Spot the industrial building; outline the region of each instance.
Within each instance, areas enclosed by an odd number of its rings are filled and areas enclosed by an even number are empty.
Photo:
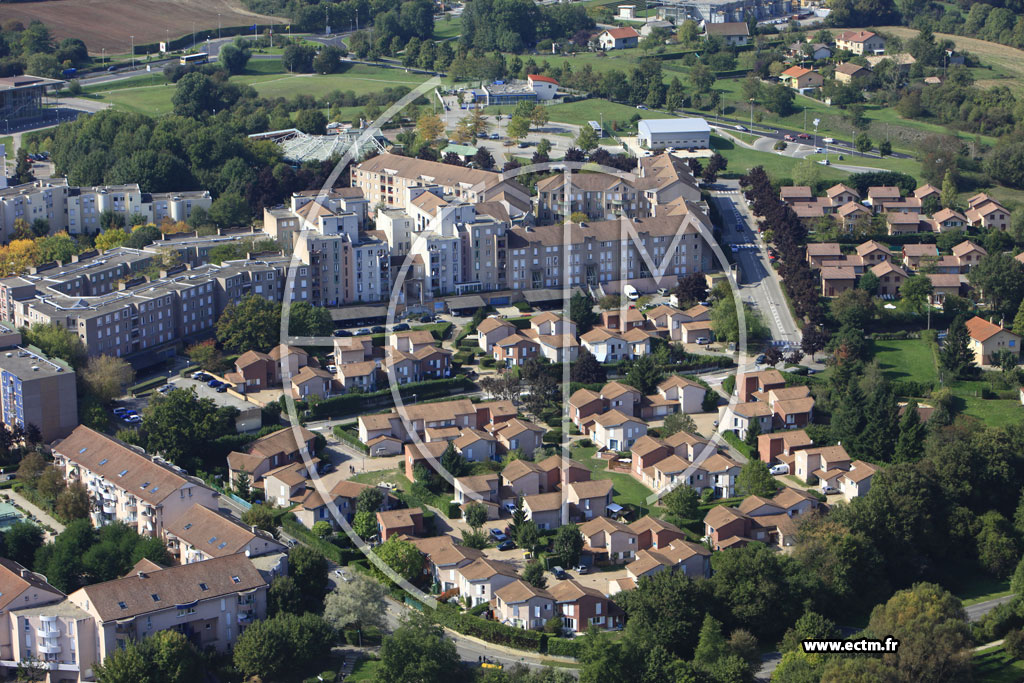
[[[669,148],[686,149],[706,149],[710,147],[710,127],[704,119],[698,118],[679,118],[677,119],[645,119],[640,121],[638,125],[638,138],[640,146],[649,150],[661,150]]]

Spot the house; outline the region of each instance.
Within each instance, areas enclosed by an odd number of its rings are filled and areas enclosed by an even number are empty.
[[[601,363],[632,359],[631,347],[621,335],[604,327],[596,327],[580,337],[581,344]]]
[[[658,395],[667,401],[678,403],[680,410],[688,415],[703,412],[704,397],[708,390],[690,379],[677,375],[673,375],[658,385]]]
[[[611,610],[612,604],[602,592],[594,588],[584,586],[572,579],[559,581],[548,590],[555,602],[556,613],[560,613],[562,617],[562,628],[576,634],[585,633],[592,625],[601,628],[611,627],[612,623]]]
[[[305,462],[293,462],[265,473],[263,480],[265,498],[267,502],[277,506],[286,507],[301,500],[307,487],[307,482],[311,476],[309,468]],[[311,461],[312,466],[320,461],[314,457]]]
[[[234,451],[228,454],[229,477],[232,485],[237,485],[238,477],[244,472],[249,477],[251,487],[263,489],[263,476],[272,469],[276,469],[288,463],[301,462],[304,456],[312,456],[315,452],[316,434],[300,426],[292,426],[272,433],[258,439],[250,445],[247,453]]]
[[[538,464],[528,460],[518,459],[512,459],[501,472],[501,487],[507,487],[517,496],[528,496],[535,495],[545,490],[544,485],[547,481],[547,475]]]
[[[767,434],[758,435],[758,452],[761,460],[770,466],[780,460],[784,462],[791,459],[792,454],[797,450],[811,446],[813,442],[803,429]]]
[[[576,519],[588,520],[594,517],[605,515],[614,495],[612,481],[607,479],[600,479],[574,482],[566,485],[564,492],[570,511]]]
[[[850,201],[840,206],[835,212],[841,225],[844,230],[848,231],[852,230],[853,226],[860,220],[871,215],[871,211],[859,202]]]
[[[598,37],[598,44],[600,49],[604,51],[637,47],[639,40],[639,33],[634,29],[630,27],[618,28],[607,29],[601,32]]]
[[[513,324],[501,318],[493,317],[487,317],[478,324],[476,331],[477,335],[478,345],[484,353],[490,354],[495,343],[508,337],[516,333],[517,329]]]
[[[425,557],[424,573],[432,575],[432,583],[437,583],[443,592],[458,588],[457,570],[485,556],[482,551],[464,546],[458,543],[449,535],[424,538],[408,538],[407,540],[417,547]]]
[[[740,402],[747,402],[755,399],[754,393],[766,393],[771,390],[785,387],[785,380],[779,371],[774,369],[755,372],[745,372],[737,375],[736,386]]]
[[[378,364],[375,360],[347,363],[337,366],[337,379],[342,388],[346,391],[350,391],[356,388],[365,393],[376,391],[378,387],[380,375]],[[396,383],[406,383],[413,380],[409,379],[403,382],[401,376],[396,376]]]
[[[865,267],[870,267],[885,262],[890,262],[892,258],[892,253],[887,247],[873,240],[870,240],[859,245],[856,249],[856,253],[862,260]]]
[[[822,287],[822,296],[829,297],[835,297],[845,291],[854,287],[856,279],[856,273],[852,267],[822,267],[820,272]]]
[[[815,402],[807,386],[795,386],[770,390],[764,398],[773,414],[773,420],[772,425],[774,429],[788,429],[803,428],[813,421],[813,410]]]
[[[488,506],[489,510],[494,507],[494,518],[498,518],[499,489],[500,479],[498,473],[487,473],[489,474],[471,475],[454,478],[454,498],[461,506],[475,501]]]
[[[297,400],[307,400],[314,396],[320,399],[325,399],[331,397],[332,391],[333,375],[324,369],[307,366],[301,369],[298,374],[291,378],[291,394]]]
[[[968,220],[966,216],[958,211],[948,208],[944,208],[934,214],[928,222],[930,223],[934,232],[941,233],[956,230],[965,230],[968,224]]]
[[[819,87],[823,84],[823,78],[819,72],[799,66],[791,66],[780,74],[780,80],[788,84],[793,90],[804,91]]]
[[[996,352],[1004,350],[1009,351],[1019,358],[1021,343],[1021,337],[1011,331],[977,316],[975,316],[966,322],[967,329],[970,337],[970,346],[975,356],[975,361],[979,366],[992,364],[992,357]]]
[[[577,328],[575,323],[567,318],[550,312],[543,312],[529,319],[530,328],[540,335],[561,335],[565,334],[575,337]]]
[[[797,450],[794,454],[794,460],[789,473],[812,485],[823,479],[833,479],[837,471],[848,469],[850,459],[845,449],[840,445],[833,446],[808,448]]]
[[[655,550],[667,548],[673,542],[679,540],[685,540],[685,535],[683,531],[674,525],[651,515],[646,515],[629,524],[629,528],[637,535],[637,550],[655,549]]]
[[[489,559],[482,557],[456,569],[455,574],[460,596],[469,599],[472,606],[490,602],[495,591],[512,582],[519,579],[515,567],[508,563]]]
[[[760,401],[739,403],[727,408],[725,424],[730,429],[736,432],[740,439],[745,439],[752,424],[757,421],[760,433],[767,433],[772,431],[773,419],[773,411],[767,403]]]
[[[842,258],[841,247],[840,243],[809,243],[806,247],[806,254],[808,265],[812,268],[817,268],[821,266],[823,261],[827,261]]]
[[[965,216],[972,227],[978,227],[988,229],[997,229],[1006,231],[1010,224],[1010,211],[992,199],[978,204],[966,210]]]
[[[493,346],[493,356],[496,361],[505,367],[522,366],[526,361],[539,355],[539,346],[537,342],[519,333],[515,333],[496,342]]]
[[[839,83],[849,84],[858,79],[863,78],[867,78],[871,76],[871,71],[865,67],[849,62],[845,62],[835,66],[834,77]]]
[[[976,265],[987,255],[987,251],[982,247],[968,240],[966,240],[952,247],[952,255],[956,260],[960,273],[967,273],[972,266]]]
[[[895,297],[899,295],[899,289],[903,282],[907,279],[908,275],[901,267],[893,265],[890,260],[873,266],[870,270],[878,279],[878,287],[877,291],[878,295],[885,297]]]
[[[780,200],[788,204],[799,203],[805,203],[812,202],[815,198],[810,186],[782,186],[780,189]]]
[[[600,449],[606,449],[614,451],[627,451],[637,439],[646,434],[647,430],[646,422],[624,413],[617,409],[612,409],[595,417],[590,436]]]
[[[546,475],[546,480],[541,484],[544,491],[553,491],[575,482],[591,480],[591,471],[575,461],[560,455],[552,455],[536,464]]]
[[[922,222],[918,214],[912,213],[890,212],[885,214],[886,227],[888,235],[896,235],[911,234],[919,232]]]
[[[626,566],[626,580],[610,581],[609,594],[613,594],[623,590],[634,588],[642,578],[651,576],[665,570],[680,570],[684,575],[695,578],[706,578],[710,576],[710,551],[703,545],[684,540],[674,540],[666,548],[640,550],[635,561]]]
[[[206,486],[199,480],[177,470],[161,459],[151,458],[121,442],[80,424],[66,438],[52,445],[55,466],[62,471],[67,484],[78,482],[85,486],[91,502],[90,520],[97,527],[114,522],[122,522],[140,534],[159,537],[165,526],[196,504],[213,509],[217,508],[219,494]]]
[[[941,200],[941,191],[937,188],[929,183],[927,183],[915,189],[913,196],[923,202],[928,199],[933,198],[937,200]]]
[[[902,261],[904,267],[914,270],[919,270],[922,264],[934,263],[938,258],[938,250],[935,244],[905,244],[902,249]]]
[[[270,351],[269,355],[274,364],[274,372],[273,383],[279,383],[286,372],[288,376],[295,376],[300,370],[308,365],[309,354],[301,348],[284,344],[279,344]]]
[[[638,534],[629,526],[603,516],[597,516],[582,524],[579,529],[584,539],[584,550],[601,559],[614,564],[622,564],[630,562],[634,559],[638,548]]]
[[[824,43],[809,43],[793,42],[788,47],[789,54],[793,57],[802,59],[807,58],[814,61],[824,60],[830,58],[833,53],[831,48]],[[808,45],[809,47],[805,49],[803,45]]]
[[[584,425],[593,421],[592,416],[604,412],[605,406],[604,400],[599,393],[584,389],[579,389],[570,396],[568,403],[570,419],[580,430],[584,431]]]
[[[490,401],[475,403],[467,399],[461,399],[432,403],[416,403],[385,413],[362,415],[358,418],[359,440],[367,444],[383,434],[409,443],[412,432],[424,436],[426,428],[453,427],[460,429],[471,428],[483,428],[489,424],[498,424],[515,416],[517,411],[510,401]]]
[[[932,285],[932,291],[929,297],[929,303],[936,305],[942,305],[947,296],[959,296],[961,291],[961,275],[944,273],[929,273],[927,275]]]
[[[196,504],[163,528],[163,538],[167,543],[169,552],[182,564],[209,560],[218,557],[239,553],[252,557],[286,551],[287,547],[265,531],[243,525],[215,510]]]
[[[719,39],[727,46],[738,46],[747,45],[749,38],[749,29],[746,22],[729,22],[709,23],[705,22],[705,37],[708,39],[715,37]]]
[[[308,488],[299,505],[293,509],[293,513],[300,522],[310,530],[317,521],[326,521],[336,528],[338,524],[334,514],[340,514],[350,523],[354,518],[359,496],[362,491],[374,487],[348,480],[340,480],[329,490],[326,502],[316,488]],[[394,496],[382,489],[383,497],[379,510],[386,510],[396,506],[399,502]]]
[[[89,615],[95,625],[93,633],[79,633],[79,639],[94,643],[100,662],[127,644],[165,630],[181,631],[197,648],[213,648],[220,652],[228,651],[238,637],[249,625],[266,617],[268,583],[245,554],[232,554],[206,561],[174,566],[162,569],[151,563],[126,577],[89,585],[69,594],[68,602]]]
[[[392,536],[397,535],[417,536],[423,534],[423,508],[402,509],[378,511],[376,515],[379,538],[382,543]]]
[[[460,436],[453,441],[455,448],[467,461],[476,462],[496,461],[500,459],[497,449],[498,440],[491,434],[482,430],[471,428],[465,428],[461,430]]]
[[[239,390],[243,392],[251,392],[269,389],[277,382],[274,381],[277,376],[275,364],[268,354],[258,351],[248,350],[235,360],[235,376],[225,377]]]
[[[574,362],[578,355],[580,344],[576,337],[568,332],[555,334],[538,334],[534,329],[524,330],[520,333],[537,343],[541,356],[554,363]]]
[[[899,201],[902,197],[899,187],[893,186],[872,186],[868,188],[868,196],[866,202],[874,211],[874,213],[878,213],[883,203],[890,202]]]
[[[556,491],[554,492],[542,493],[531,495],[524,495],[523,500],[523,507],[527,519],[531,520],[542,530],[555,529],[561,526],[563,507],[562,492]]]
[[[546,590],[536,587],[520,579],[517,579],[495,590],[493,604],[494,620],[517,628],[528,629],[542,629],[548,620],[556,615],[554,596]]]
[[[856,55],[882,54],[885,49],[885,39],[871,31],[861,30],[852,30],[840,33],[835,36],[836,48],[841,51],[846,50]]]
[[[878,471],[878,467],[872,464],[857,460],[850,463],[850,469],[838,478],[839,488],[846,501],[850,501],[856,497],[866,495],[870,488],[873,475]]]
[[[519,449],[526,457],[531,457],[542,445],[542,438],[546,430],[536,424],[517,418],[513,418],[497,425],[489,425],[488,429],[497,439],[499,450],[506,452]]]

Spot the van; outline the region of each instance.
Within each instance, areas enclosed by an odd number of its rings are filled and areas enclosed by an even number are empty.
[[[637,290],[631,285],[626,284],[623,288],[623,292],[628,300],[632,301],[636,301],[639,297]]]

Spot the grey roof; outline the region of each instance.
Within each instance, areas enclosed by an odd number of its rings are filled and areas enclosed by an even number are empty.
[[[710,127],[703,118],[692,118],[656,119],[644,119],[640,121],[638,125],[640,132],[655,133],[710,133]]]

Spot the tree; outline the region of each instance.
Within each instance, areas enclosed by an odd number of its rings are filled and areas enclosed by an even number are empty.
[[[303,666],[330,649],[336,637],[334,630],[322,617],[314,614],[298,615],[283,613],[266,620],[258,620],[251,624],[239,635],[233,650],[233,661],[235,668],[247,678],[257,676],[265,680],[280,680],[282,672]]]
[[[473,157],[474,164],[479,168],[483,170],[493,170],[495,167],[495,161],[492,154],[485,147],[480,147]]]
[[[314,72],[321,74],[328,74],[335,73],[340,67],[340,61],[344,54],[342,50],[334,46],[328,45],[321,48],[319,53],[314,59],[312,65]]]
[[[748,446],[752,447],[755,452],[758,441],[758,437],[761,432],[760,419],[754,419],[749,421],[744,439],[744,443]]]
[[[577,326],[578,334],[584,334],[594,326],[599,316],[593,311],[594,303],[593,299],[587,294],[577,290],[572,296],[570,300],[569,317]]]
[[[900,286],[899,291],[901,296],[913,309],[916,313],[920,315],[923,308],[927,305],[928,299],[932,294],[933,288],[931,281],[926,275],[918,275],[907,278]]]
[[[1000,368],[1003,372],[1007,374],[1011,373],[1017,365],[1019,361],[1019,356],[1014,352],[1007,349],[1001,349],[991,353],[990,364]]]
[[[241,521],[246,525],[255,527],[277,536],[277,529],[272,505],[264,503],[262,504],[252,505],[249,509],[243,512],[241,516]]]
[[[676,520],[693,520],[698,518],[699,494],[692,487],[685,485],[678,485],[661,498],[661,502]]]
[[[295,126],[301,131],[310,135],[322,135],[326,134],[327,119],[323,112],[318,109],[303,109],[296,114],[295,121]]]
[[[642,356],[633,362],[628,371],[625,378],[626,384],[635,388],[643,395],[649,395],[655,392],[663,377],[663,373],[650,354]]]
[[[584,539],[576,524],[570,524],[559,527],[553,540],[552,551],[557,556],[564,567],[571,567],[577,564],[584,545]]]
[[[417,138],[423,143],[430,144],[442,136],[445,128],[443,122],[439,116],[433,114],[423,113],[417,120],[415,130]]]
[[[841,325],[850,325],[863,329],[875,314],[875,306],[868,291],[863,288],[859,288],[845,290],[831,302],[831,313]],[[874,275],[869,272],[862,276],[862,281],[867,274]],[[875,280],[877,287],[877,276]]]
[[[680,306],[684,307],[688,304],[692,304],[706,300],[708,291],[705,276],[701,273],[690,273],[679,279],[675,292]]]
[[[575,145],[585,152],[588,152],[597,148],[599,143],[597,134],[588,124],[580,127],[579,131],[575,139]]]
[[[301,614],[303,610],[303,598],[300,590],[292,577],[287,575],[275,578],[268,589],[268,616],[272,617],[282,613]]]
[[[514,539],[517,545],[524,550],[531,552],[540,544],[540,533],[536,523],[531,520],[525,520],[517,529],[514,535]]]
[[[96,666],[95,674],[99,683],[136,683],[140,681],[150,681],[164,683],[189,683],[203,678],[205,674],[202,656],[184,635],[174,630],[164,630],[155,633],[143,640],[129,641],[124,649],[117,649]]]
[[[533,108],[530,115],[531,124],[536,128],[543,128],[549,121],[549,114],[547,108],[538,102]]]
[[[599,363],[594,355],[585,347],[581,347],[576,361],[572,365],[570,371],[570,378],[572,382],[577,382],[586,384],[595,383],[602,383],[606,381],[606,372],[603,366]]]
[[[739,474],[736,479],[736,490],[738,495],[747,496],[751,495],[767,497],[774,495],[779,486],[771,474],[767,465],[763,461],[751,459],[743,465]]]
[[[13,184],[23,184],[32,182],[34,178],[31,161],[28,158],[28,151],[23,147],[19,147],[16,156],[16,162],[13,179]]]
[[[313,63],[315,56],[315,50],[311,47],[298,44],[293,44],[286,47],[282,56],[282,61],[285,68],[292,72],[309,73],[313,72]]]
[[[880,157],[889,156],[892,154],[892,146],[889,140],[884,140],[879,143],[878,149]]]
[[[827,640],[839,637],[840,633],[833,621],[813,611],[808,610],[787,630],[778,648],[782,653],[797,651],[802,651],[802,641],[807,640]]]
[[[378,487],[370,487],[361,490],[356,500],[356,508],[358,512],[369,512],[375,514],[381,507],[384,501],[384,494]]]
[[[237,409],[219,406],[210,398],[198,398],[194,388],[174,389],[165,394],[154,396],[144,411],[141,433],[145,448],[151,452],[159,453],[172,462],[181,466],[202,467],[207,459],[223,454],[215,448],[214,441],[224,435],[233,433]]]
[[[527,136],[530,131],[530,119],[525,116],[521,116],[513,115],[508,121],[506,128],[506,135],[513,141],[518,142]]]
[[[370,540],[376,536],[378,532],[378,526],[375,512],[364,510],[357,512],[353,518],[352,525],[353,531],[361,538],[365,541]]]
[[[294,580],[303,598],[303,606],[306,611],[317,612],[322,610],[326,593],[328,589],[328,562],[324,556],[319,550],[303,545],[297,545],[292,547],[288,554],[289,574]]]
[[[778,635],[784,625],[791,622],[800,606],[799,600],[795,600],[787,576],[790,559],[777,554],[761,543],[755,542],[743,547],[712,555],[712,573],[711,586],[714,597],[732,615],[734,624],[760,636]]]
[[[970,345],[970,337],[968,333],[964,316],[958,316],[950,325],[945,342],[940,351],[939,357],[942,367],[957,377],[962,377],[972,372],[975,368],[975,357]]]
[[[217,322],[217,340],[227,348],[241,353],[250,350],[268,352],[280,342],[280,304],[272,303],[254,293],[235,303],[228,303]]]
[[[325,520],[320,520],[315,522],[312,528],[314,535],[321,539],[326,539],[333,535],[334,531],[331,523]]]
[[[667,437],[680,432],[686,432],[692,434],[696,433],[697,429],[696,425],[693,419],[690,415],[680,412],[675,412],[665,417],[663,426],[659,431],[663,438]]]
[[[383,543],[374,548],[373,552],[403,579],[410,582],[419,576],[423,565],[423,556],[415,545],[396,536],[391,536]],[[371,570],[378,579],[390,586],[394,583],[391,578],[378,568],[375,563],[370,565]]]
[[[87,518],[91,508],[91,501],[87,490],[81,482],[75,481],[70,484],[57,495],[55,509],[57,516],[64,520],[70,521]]]
[[[879,286],[879,278],[874,273],[869,270],[864,273],[860,278],[857,284],[857,287],[872,296],[876,294]],[[835,309],[835,303],[833,303],[833,312]]]
[[[412,612],[407,620],[390,636],[384,639],[380,651],[380,665],[373,678],[374,683],[391,683],[397,681],[414,681],[418,683],[450,683],[454,673],[462,666],[454,643],[445,637],[442,628],[431,623],[427,617],[417,612]]]
[[[330,337],[333,330],[333,321],[327,308],[319,306],[314,306],[305,301],[295,303],[290,306],[288,327],[290,336],[303,337]]]
[[[487,521],[487,510],[481,503],[473,502],[466,506],[464,513],[465,520],[474,531],[478,531]]]
[[[793,112],[793,103],[795,96],[792,89],[782,84],[774,84],[765,88],[764,95],[764,105],[766,109],[780,116],[786,116]]]
[[[918,583],[911,588],[897,592],[886,604],[876,606],[872,612],[867,631],[876,639],[891,636],[900,642],[897,652],[884,654],[881,661],[899,670],[901,680],[938,682],[966,680],[970,677],[971,657],[971,639],[965,611],[958,599],[940,587],[930,583]]]
[[[5,556],[14,561],[26,567],[32,567],[34,564],[33,560],[37,550],[43,545],[45,534],[41,527],[26,521],[19,521],[8,527],[3,533],[3,540],[6,547]]]
[[[941,191],[941,202],[944,207],[956,210],[959,204],[958,197],[958,189],[952,169],[947,169],[943,181]]]
[[[248,41],[237,41],[234,43],[228,44],[221,47],[218,57],[221,64],[227,70],[229,74],[236,75],[243,72],[251,56],[251,52],[248,47]]]
[[[102,401],[108,403],[114,399],[123,395],[126,388],[133,382],[135,374],[130,364],[122,358],[105,355],[91,357],[82,373],[82,378],[87,390]]]
[[[992,308],[1008,318],[1016,313],[1024,296],[1024,266],[1009,254],[1001,253],[991,253],[981,259],[979,263],[972,267],[968,274],[968,278],[972,286],[979,291]]]
[[[210,372],[220,372],[229,367],[221,351],[216,346],[213,340],[207,340],[192,345],[185,349],[185,353],[193,363],[197,365],[203,370]]]
[[[869,152],[873,148],[873,143],[867,133],[862,132],[857,135],[854,142],[856,148],[858,152],[865,153]]]
[[[386,591],[383,585],[360,573],[354,573],[348,581],[342,581],[327,595],[324,608],[324,619],[339,631],[355,626],[361,632],[365,628],[386,629]]]
[[[694,663],[702,666],[712,665],[727,654],[727,644],[722,632],[722,624],[708,613],[704,618],[698,639],[698,643],[694,653]]]
[[[122,228],[111,228],[100,233],[95,239],[94,244],[97,250],[104,252],[124,244],[128,238],[127,232]]]
[[[522,579],[533,586],[540,589],[544,589],[547,584],[547,580],[545,576],[543,564],[537,559],[528,562],[522,573]]]

